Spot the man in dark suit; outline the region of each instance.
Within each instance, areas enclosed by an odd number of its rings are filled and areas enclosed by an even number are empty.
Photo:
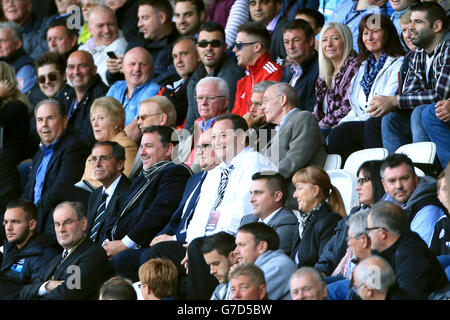
[[[89,149],[83,144],[66,132],[67,124],[68,121],[65,108],[62,104],[55,100],[43,100],[37,105],[35,110],[36,126],[41,142],[41,146],[33,159],[31,173],[23,194],[22,198],[33,201],[38,210],[37,223],[37,232],[54,235],[53,223],[51,213],[52,209],[61,202],[65,200],[87,200],[88,196],[84,190],[74,187],[73,184],[79,181],[84,171],[85,161],[89,154]]]
[[[283,36],[285,49],[290,63],[283,68],[283,76],[280,82],[286,82],[295,88],[299,96],[299,105],[296,106],[301,110],[313,111],[316,100],[315,91],[315,84],[319,73],[318,54],[315,48],[315,38],[314,31],[309,23],[301,19],[287,23],[283,28]]]
[[[115,270],[119,270],[122,263],[127,263],[128,255],[134,255],[133,250],[147,247],[156,234],[168,223],[180,200],[187,181],[192,174],[190,169],[182,164],[176,164],[170,161],[172,153],[177,142],[172,139],[177,136],[173,129],[163,126],[151,126],[144,129],[141,144],[141,157],[143,165],[143,171],[133,182],[127,197],[117,214],[117,218],[112,228],[108,233],[109,239],[103,246],[113,263]]]
[[[245,215],[241,221],[241,225],[254,222],[262,222],[272,227],[278,233],[280,240],[280,247],[289,256],[291,251],[295,234],[298,233],[297,218],[292,211],[284,207],[287,194],[287,184],[283,176],[278,173],[272,172],[257,172],[252,177],[253,182],[250,191],[251,196],[250,200],[253,208],[253,214]]]
[[[39,275],[37,279],[30,284],[24,287],[21,293],[21,299],[72,300],[91,299],[96,297],[100,286],[107,278],[111,276],[111,271],[105,251],[100,246],[93,242],[86,236],[87,220],[83,206],[77,202],[63,202],[56,207],[53,214],[54,226],[58,242],[64,249],[63,253],[54,257],[46,266]]]
[[[128,190],[131,184],[130,180],[123,174],[125,157],[125,150],[121,145],[113,141],[102,141],[96,143],[92,150],[91,160],[94,166],[94,170],[95,178],[102,183],[102,187],[98,188],[90,194],[87,216],[88,221],[87,234],[91,239],[101,245],[107,237],[106,232],[110,226],[110,223],[114,221],[114,216],[119,210],[128,193]]]
[[[290,180],[298,170],[311,165],[317,165],[323,168],[327,155],[325,148],[325,140],[314,116],[309,111],[300,111],[296,106],[298,103],[298,96],[296,90],[288,84],[284,83],[278,83],[268,88],[264,93],[263,103],[262,108],[266,116],[266,122],[277,124],[277,133],[268,144],[261,152],[268,157],[276,164],[278,163],[278,172],[286,178]],[[291,183],[289,186],[289,195],[287,201],[287,207],[293,209],[297,209],[297,203],[292,197],[294,191],[294,187]]]

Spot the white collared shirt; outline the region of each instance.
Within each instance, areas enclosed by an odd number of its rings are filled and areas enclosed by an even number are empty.
[[[107,208],[108,205],[111,198],[114,193],[117,186],[120,181],[121,178],[123,174],[120,175],[120,176],[116,178],[112,184],[106,189],[103,186],[103,192],[106,192],[108,196],[107,196],[105,208]]]
[[[271,220],[283,207],[280,207],[280,208],[271,213],[271,214],[264,219],[260,219],[259,217],[258,222],[262,222],[267,225],[268,225],[268,224]]]
[[[235,234],[240,225],[241,218],[245,215],[253,213],[253,209],[250,203],[250,188],[252,181],[251,177],[257,172],[266,171],[277,171],[275,165],[262,155],[251,148],[247,147],[237,155],[230,162],[234,167],[229,176],[229,178],[222,202],[216,209],[221,213],[215,229],[206,233],[205,230],[209,217],[211,211],[217,197],[221,174],[220,168],[228,165],[223,162],[220,165],[209,171],[201,188],[200,198],[199,199],[191,221],[187,227],[186,242],[189,242],[196,238],[224,231],[231,234]]]

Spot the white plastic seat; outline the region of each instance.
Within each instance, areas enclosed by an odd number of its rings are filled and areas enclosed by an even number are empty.
[[[349,156],[345,162],[343,169],[349,172],[356,177],[358,168],[365,162],[371,160],[384,160],[388,155],[387,149],[383,148],[369,148],[354,152]]]
[[[435,159],[436,153],[436,147],[435,143],[431,142],[415,142],[417,143],[406,144],[398,148],[394,153],[402,153],[406,155],[411,159],[413,163],[420,163],[433,164]]]
[[[349,214],[351,209],[359,204],[359,198],[358,194],[355,189],[356,188],[357,180],[356,175],[352,174],[346,170],[340,169],[335,170],[331,170],[327,171],[331,181],[332,185],[336,187],[339,191],[342,197],[345,207],[347,214]]]
[[[132,285],[134,289],[136,292],[137,296],[137,300],[144,300],[143,295],[142,297],[141,289],[139,287],[140,282],[138,281],[139,282],[134,282]]]
[[[341,167],[342,160],[340,155],[336,154],[328,154],[326,161],[324,165],[324,169],[325,171],[332,170],[340,169]]]

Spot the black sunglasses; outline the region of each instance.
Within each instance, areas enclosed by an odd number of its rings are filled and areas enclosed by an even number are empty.
[[[216,48],[221,47],[223,44],[224,43],[220,40],[215,39],[210,41],[204,40],[202,40],[198,42],[198,46],[202,48],[205,48],[209,45]]]
[[[238,41],[239,42],[235,42],[233,46],[234,47],[238,50],[236,51],[240,51],[244,46],[253,44],[258,43],[258,41],[254,42],[248,42],[246,43]]]
[[[50,72],[50,73],[46,75],[42,75],[38,77],[38,82],[42,84],[44,84],[46,81],[47,76],[48,78],[51,82],[58,80],[57,79],[57,77],[58,73],[56,72]]]

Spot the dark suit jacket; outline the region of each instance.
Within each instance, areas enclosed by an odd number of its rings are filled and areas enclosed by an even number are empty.
[[[313,112],[316,101],[315,86],[319,72],[318,57],[318,53],[314,50],[310,57],[300,64],[303,71],[302,75],[299,78],[296,82],[294,86],[299,96],[299,105],[297,106],[300,110],[304,110],[308,111]],[[293,75],[291,65],[288,65],[283,68],[283,74],[281,82],[289,83]]]
[[[200,195],[201,186],[207,174],[207,171],[202,171],[191,176],[187,182],[183,195],[178,207],[172,215],[170,221],[158,235],[166,234],[171,235],[176,235],[177,241],[183,243],[185,242],[186,237],[186,233],[187,227],[191,219],[195,209],[197,202],[198,198]],[[185,214],[183,217],[183,210],[189,197],[194,190],[194,192],[186,208]],[[183,227],[186,226],[186,229]]]
[[[278,20],[274,30],[271,35],[271,42],[269,52],[271,59],[275,62],[281,65],[286,57],[286,53],[283,38],[283,27],[290,21],[282,15]]]
[[[37,229],[39,233],[54,235],[52,211],[60,202],[68,200],[73,201],[79,201],[85,197],[85,191],[79,188],[73,186],[82,176],[84,171],[85,163],[90,151],[82,142],[65,132],[54,146],[54,153],[48,165],[43,186],[41,198],[37,204],[38,215],[37,218]],[[33,159],[31,172],[23,194],[22,198],[34,201],[34,189],[36,181],[36,174],[43,157],[43,153],[40,148]]]
[[[280,240],[280,249],[284,250],[287,255],[290,256],[291,251],[293,243],[293,239],[298,235],[298,222],[297,218],[291,210],[284,208],[282,208],[276,215],[269,220],[268,225],[274,228],[279,236]],[[241,220],[241,226],[250,223],[254,222],[258,222],[259,218],[253,214],[249,214],[244,216]]]
[[[93,299],[97,298],[98,290],[102,283],[108,279],[112,274],[112,269],[111,269],[104,249],[86,237],[84,241],[69,254],[64,261],[59,264],[61,260],[61,255],[55,256],[46,266],[39,275],[38,279],[29,285],[25,286],[22,290],[20,298],[25,299],[68,300]],[[53,277],[56,280],[64,280],[67,281],[40,298],[38,294],[39,289],[42,284]],[[78,283],[75,279],[78,271],[74,266],[79,267],[79,288],[72,287]]]
[[[335,228],[342,217],[336,213],[331,212],[328,206],[324,205],[308,224],[304,231],[301,241],[298,232],[295,238],[291,257],[294,258],[297,254],[299,259],[298,267],[309,266],[314,267],[315,263],[317,263],[320,254],[324,246],[332,236]]]
[[[107,235],[107,230],[111,228],[111,224],[115,221],[114,219],[125,199],[128,194],[131,182],[123,173],[111,198],[108,203],[103,221],[101,222],[95,242],[101,245],[104,240],[108,238]],[[91,234],[91,230],[94,225],[94,221],[97,214],[97,210],[101,203],[102,196],[103,186],[93,191],[90,196],[89,201],[87,212],[88,225],[86,232],[89,238]]]
[[[148,247],[149,243],[162,228],[169,222],[172,215],[180,202],[187,181],[191,175],[191,171],[186,165],[170,163],[154,176],[153,180],[146,192],[129,208],[123,212],[129,202],[132,198],[141,188],[146,183],[146,178],[141,174],[133,181],[128,195],[118,213],[118,217],[114,225],[116,228],[114,234],[108,232],[109,238],[113,240],[119,240],[127,235],[134,242],[144,247]]]

